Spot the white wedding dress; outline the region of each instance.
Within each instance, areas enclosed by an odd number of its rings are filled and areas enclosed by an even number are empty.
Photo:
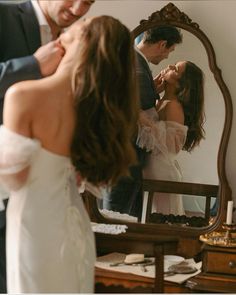
[[[1,125],[0,130],[0,176],[15,173],[30,165],[30,172],[26,184],[17,191],[10,191],[10,195],[7,210],[7,283],[8,293],[92,293],[94,284],[95,244],[88,215],[85,210],[76,185],[75,173],[69,158],[48,151],[41,147],[40,142],[17,134]],[[9,183],[5,180],[5,185],[9,187]]]
[[[182,175],[180,167],[177,161],[177,155],[183,147],[186,139],[188,127],[172,121],[159,121],[159,117],[155,107],[144,111],[147,117],[151,122],[153,126],[139,126],[139,131],[137,141],[138,146],[149,151],[147,164],[143,171],[143,177],[146,179],[152,179],[174,181],[182,181]],[[152,211],[164,214],[184,215],[185,214],[182,197],[182,195],[162,193],[155,193],[153,199]],[[163,107],[165,107],[169,101],[167,100],[163,103]]]

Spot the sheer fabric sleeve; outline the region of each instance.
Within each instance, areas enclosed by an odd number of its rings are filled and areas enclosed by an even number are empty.
[[[26,167],[30,166],[32,158],[39,149],[41,145],[39,141],[20,135],[6,128],[5,126],[1,125],[0,128],[0,182],[3,186],[7,186],[7,178],[21,171]],[[6,187],[10,190],[11,188]]]
[[[171,154],[175,155],[178,154],[183,147],[186,139],[188,127],[184,125],[171,121],[155,121],[150,126],[140,125],[139,128],[138,135],[136,143],[139,147],[147,150],[148,151],[152,151],[152,153],[161,153],[167,156]]]

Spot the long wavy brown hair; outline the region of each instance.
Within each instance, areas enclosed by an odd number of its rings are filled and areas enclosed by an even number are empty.
[[[204,104],[204,76],[202,70],[192,62],[186,61],[185,69],[181,76],[179,80],[179,87],[176,92],[178,99],[182,106],[184,111],[184,124],[188,127],[187,138],[183,149],[189,152],[193,150],[200,142],[205,136],[205,132],[203,126],[205,121]]]
[[[72,162],[83,178],[96,185],[103,184],[107,184],[114,185],[120,177],[129,175],[129,167],[136,163],[136,155],[132,145],[132,141],[137,124],[139,110],[134,63],[134,47],[130,32],[119,20],[109,16],[101,16],[92,19],[84,28],[82,35],[80,38],[81,45],[78,51],[78,62],[76,66],[76,72],[74,76],[75,92],[75,101],[76,123],[71,149]]]

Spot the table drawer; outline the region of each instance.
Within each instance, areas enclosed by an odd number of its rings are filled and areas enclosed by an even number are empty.
[[[216,273],[220,273],[236,275],[236,253],[228,253],[214,252],[208,251],[205,253],[204,262],[204,271],[209,272]]]

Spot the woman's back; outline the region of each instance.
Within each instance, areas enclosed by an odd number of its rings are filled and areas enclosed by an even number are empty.
[[[5,106],[5,112],[7,112],[7,107],[11,108],[11,117],[13,116],[18,122],[17,126],[18,130],[10,129],[26,136],[40,140],[43,147],[48,150],[57,154],[66,156],[70,156],[70,147],[74,130],[75,120],[74,110],[71,87],[67,76],[58,74],[41,80],[31,81],[16,84],[10,91],[11,98],[8,101],[8,94],[6,95]]]

